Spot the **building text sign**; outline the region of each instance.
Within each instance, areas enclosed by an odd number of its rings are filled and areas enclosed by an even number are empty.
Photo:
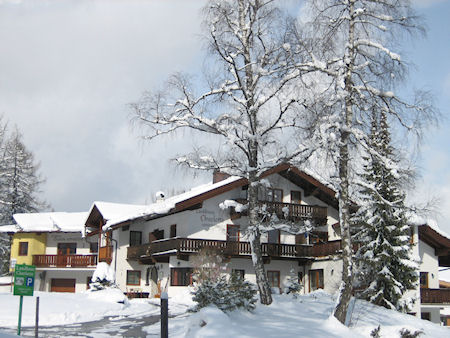
[[[35,266],[31,265],[25,265],[15,264],[14,285],[14,290],[13,294],[21,296],[33,296],[34,287],[35,273]]]

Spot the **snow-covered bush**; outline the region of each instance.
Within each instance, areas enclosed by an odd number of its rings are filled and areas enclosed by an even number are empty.
[[[297,274],[296,274],[294,269],[291,269],[289,274],[285,291],[288,294],[292,294],[295,298],[299,294],[303,287],[302,283],[300,282]]]
[[[223,263],[223,257],[221,253],[217,248],[211,247],[204,247],[200,249],[198,254],[193,257],[192,262],[194,267],[193,278],[196,283],[201,284],[205,281],[210,281],[214,282],[219,280],[221,275],[226,269],[226,264]]]
[[[115,282],[115,273],[113,269],[110,265],[105,262],[99,262],[91,280],[91,283],[89,284],[90,290],[94,291],[98,290],[102,290],[109,287],[116,287]]]
[[[236,274],[232,274],[228,282],[225,276],[221,276],[216,280],[206,279],[202,281],[202,283],[197,285],[196,289],[192,292],[193,296],[193,299],[197,304],[195,311],[213,304],[223,311],[226,312],[232,311],[236,309],[244,309],[250,311],[255,308],[256,297],[256,289],[252,284],[244,280]]]

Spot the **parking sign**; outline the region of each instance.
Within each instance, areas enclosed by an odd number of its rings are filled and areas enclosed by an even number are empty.
[[[34,287],[35,271],[35,266],[31,265],[24,265],[16,264],[15,268],[14,281],[14,290],[13,294],[21,296],[33,296]]]

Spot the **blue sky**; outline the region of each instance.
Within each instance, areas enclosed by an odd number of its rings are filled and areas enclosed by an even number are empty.
[[[201,49],[198,11],[204,1],[188,0],[145,1],[141,0],[0,0],[0,39],[2,46],[0,57],[0,112],[11,125],[16,124],[22,132],[26,144],[41,164],[41,173],[47,180],[43,187],[43,197],[58,211],[86,211],[94,200],[129,203],[150,203],[156,191],[162,190],[170,193],[208,181],[211,177],[204,175],[193,176],[172,166],[168,161],[174,155],[190,148],[194,141],[174,139],[143,145],[129,126],[130,111],[128,104],[137,100],[143,91],[159,86],[169,74],[175,71],[195,69],[201,59]],[[417,0],[416,5],[419,13],[424,15],[429,29],[427,38],[405,44],[406,55],[417,67],[412,70],[409,84],[413,87],[429,89],[434,93],[438,107],[445,118],[450,114],[450,0],[434,1]],[[437,196],[441,199],[439,225],[450,234],[450,119],[446,119],[438,128],[428,131],[423,145],[420,164],[422,176],[418,186],[416,199],[423,201]]]
[[[419,162],[419,167],[422,179],[418,181],[418,189],[417,200],[435,197],[439,200],[437,217],[441,228],[450,234],[450,96],[450,1],[444,0],[442,1],[418,1],[416,7],[419,14],[424,16],[428,30],[425,38],[411,42],[406,48],[406,56],[415,64],[410,73],[410,86],[418,88],[423,88],[431,91],[434,95],[437,108],[441,111],[442,119],[437,128],[432,128],[426,133],[421,151],[421,158]]]

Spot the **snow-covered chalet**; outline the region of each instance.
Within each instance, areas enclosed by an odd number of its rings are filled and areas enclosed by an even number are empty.
[[[101,202],[94,202],[89,212],[86,223],[86,232],[90,238],[97,238],[99,244],[98,261],[108,262],[116,271],[116,282],[123,291],[131,296],[158,297],[161,291],[167,291],[171,297],[183,291],[192,283],[193,257],[204,247],[213,247],[220,251],[227,263],[227,271],[238,273],[249,281],[255,283],[249,242],[245,236],[247,217],[245,209],[238,206],[245,204],[248,182],[242,178],[215,173],[212,183],[198,187],[177,196],[165,198],[163,193],[159,193],[156,202],[150,205],[132,205]],[[339,286],[342,271],[341,250],[338,221],[338,205],[334,191],[322,181],[286,163],[266,172],[267,187],[260,189],[259,199],[270,213],[276,214],[280,220],[302,223],[307,220],[316,225],[314,230],[296,234],[277,229],[270,230],[262,237],[262,251],[268,279],[273,289],[282,293],[293,271],[304,286],[302,292],[307,293],[320,288],[333,294]],[[415,245],[413,254],[420,259],[420,289],[410,291],[418,299],[412,313],[435,322],[440,322],[440,310],[450,303],[450,290],[439,289],[438,266],[449,266],[450,239],[426,224],[417,223],[411,226],[411,243]]]

